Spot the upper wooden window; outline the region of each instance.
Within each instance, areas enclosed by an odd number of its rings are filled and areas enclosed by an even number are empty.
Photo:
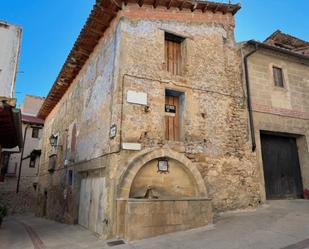
[[[176,75],[180,75],[181,74],[182,64],[182,52],[181,54],[182,48],[182,43],[184,40],[184,38],[179,36],[168,33],[165,33],[165,56],[166,70],[171,73]]]
[[[282,68],[276,67],[274,65],[273,70],[274,82],[275,86],[282,87],[284,87],[284,79],[283,72]]]

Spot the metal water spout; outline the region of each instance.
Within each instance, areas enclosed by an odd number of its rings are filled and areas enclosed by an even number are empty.
[[[158,199],[158,196],[155,196],[153,191],[152,188],[148,187],[144,196],[145,199]]]

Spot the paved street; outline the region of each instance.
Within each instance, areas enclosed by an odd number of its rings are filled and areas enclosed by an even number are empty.
[[[285,201],[273,201],[255,211],[250,211],[232,212],[224,214],[217,218],[214,226],[205,227],[184,232],[169,234],[139,241],[130,242],[124,245],[120,245],[112,247],[108,246],[105,241],[100,240],[87,230],[77,225],[76,226],[61,224],[51,221],[30,216],[23,217],[19,216],[10,217],[5,220],[0,231],[0,249],[70,249],[89,248],[94,249],[111,248],[124,249],[122,248],[135,249],[139,249],[143,248],[152,249],[164,248],[175,249],[222,249],[243,249],[247,248],[260,249],[282,249],[302,249],[309,248],[309,201],[303,200],[289,200]]]

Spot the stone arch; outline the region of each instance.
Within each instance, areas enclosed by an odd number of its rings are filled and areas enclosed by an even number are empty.
[[[162,158],[163,157],[173,159],[179,162],[184,168],[187,173],[191,175],[195,182],[199,197],[208,197],[206,187],[203,179],[198,169],[185,155],[175,151],[169,149],[165,149],[161,148],[162,149],[148,150],[142,151],[135,156],[128,162],[127,167],[124,168],[119,177],[117,187],[117,198],[125,199],[129,198],[131,186],[133,182],[135,177],[141,168],[147,163],[158,158]]]

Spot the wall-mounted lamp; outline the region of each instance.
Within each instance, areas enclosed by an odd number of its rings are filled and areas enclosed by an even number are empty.
[[[57,136],[53,134],[49,137],[50,146],[51,145],[53,147],[57,147],[58,140],[58,136]]]
[[[165,158],[162,158],[158,159],[158,161],[157,168],[158,166],[158,172],[163,173],[168,173],[169,171],[169,164],[167,159]]]

